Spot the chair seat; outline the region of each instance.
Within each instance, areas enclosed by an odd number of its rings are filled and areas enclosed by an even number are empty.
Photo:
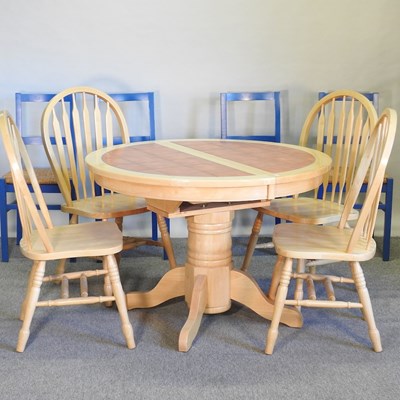
[[[340,229],[335,226],[327,226],[292,223],[290,224],[279,224],[275,226],[272,239],[277,253],[282,256],[297,259],[333,260],[348,261],[365,261],[370,259],[375,255],[376,247],[376,242],[372,239],[367,247],[366,242],[362,237],[358,242],[351,253],[346,252],[353,229]]]
[[[138,214],[144,213],[149,211],[147,208],[145,199],[114,193],[90,198],[73,201],[71,206],[64,204],[61,208],[64,212],[90,218],[106,219]]]
[[[46,232],[54,248],[50,253],[45,249],[37,231],[34,231],[32,235],[32,249],[29,248],[23,238],[20,243],[21,252],[26,257],[33,260],[51,260],[80,257],[102,256],[112,254],[116,254],[122,250],[122,234],[115,223],[111,221],[100,221],[98,222],[84,223],[60,226],[56,226],[51,229],[47,229]]]
[[[55,176],[51,168],[34,168],[35,173],[39,184],[48,185],[52,184],[57,185],[57,181]],[[12,184],[13,182],[11,171],[10,171],[5,174],[4,173],[4,178],[7,184]],[[24,172],[24,176],[26,180],[27,184],[31,184],[31,182],[29,176],[25,170]]]
[[[300,197],[298,198],[284,198],[272,200],[270,206],[257,209],[259,211],[272,216],[297,223],[316,224],[338,223],[338,216],[340,216],[343,210],[343,206],[339,204],[328,201],[324,201],[312,198]],[[353,209],[350,214],[348,220],[356,220],[359,214],[357,210]]]

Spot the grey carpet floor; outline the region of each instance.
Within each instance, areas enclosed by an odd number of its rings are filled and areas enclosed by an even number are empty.
[[[133,350],[127,350],[121,333],[118,315],[114,307],[109,309],[100,305],[65,308],[42,308],[37,310],[32,324],[30,340],[24,353],[19,354],[14,351],[20,324],[18,315],[31,262],[21,257],[17,246],[13,246],[10,263],[0,263],[1,278],[0,283],[0,399],[275,399],[400,399],[400,239],[393,239],[391,262],[382,262],[379,251],[374,259],[363,264],[384,349],[380,354],[372,352],[365,324],[357,310],[335,310],[303,309],[304,327],[298,330],[282,326],[273,356],[264,355],[265,338],[269,323],[245,307],[234,303],[228,313],[204,316],[198,335],[188,353],[177,352],[178,334],[187,316],[187,307],[182,299],[176,299],[152,309],[130,311],[129,316],[133,325],[137,347]],[[125,255],[121,264],[121,276],[125,291],[151,289],[168,267],[168,263],[161,258],[159,249],[143,248]],[[263,289],[267,289],[275,257],[273,250],[256,250],[251,272]],[[240,265],[245,247],[245,239],[235,239],[234,252],[235,265]],[[175,239],[174,243],[179,263],[185,259],[185,240]],[[350,300],[354,298],[354,291],[339,284],[337,295]],[[53,284],[43,286],[43,295],[53,295],[57,289]],[[68,267],[72,269],[94,262],[89,260],[80,260]],[[344,264],[323,267],[327,269],[347,271]],[[101,290],[100,279],[95,289]]]

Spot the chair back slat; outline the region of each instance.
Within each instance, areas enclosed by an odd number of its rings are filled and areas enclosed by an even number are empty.
[[[332,159],[332,168],[324,177],[321,187],[314,191],[314,197],[333,202],[343,204],[347,194],[346,188],[351,187],[355,171],[368,141],[371,129],[377,120],[377,115],[372,103],[360,93],[349,90],[338,90],[327,95],[318,101],[311,110],[307,117],[302,130],[299,145],[313,147],[329,155]]]
[[[70,164],[76,166],[77,173],[74,177],[74,188],[81,187],[81,191],[77,190],[76,193],[76,198],[79,199],[88,197],[87,188],[85,158],[86,153],[85,146],[88,142],[86,138],[91,136],[85,133],[83,136],[81,126],[86,126],[85,120],[87,117],[86,101],[84,96],[82,100],[82,114],[80,114],[77,104],[76,95],[75,93],[72,94],[73,100],[73,109],[72,113],[74,134],[67,134],[70,138],[71,146],[68,147],[68,152],[70,156]]]
[[[351,210],[356,202],[363,184],[367,178],[369,183],[360,213],[349,242],[347,251],[351,252],[357,244],[364,241],[366,248],[372,238],[375,225],[379,202],[380,195],[386,168],[393,145],[396,131],[397,119],[397,115],[395,111],[391,109],[385,109],[374,128],[371,134],[358,167],[352,186],[348,193],[339,225],[340,228],[345,228],[348,217]]]
[[[53,251],[53,247],[46,231],[53,227],[50,215],[34,170],[23,140],[18,129],[9,113],[5,111],[0,111],[0,130],[7,156],[10,164],[16,195],[18,208],[20,215],[23,231],[23,235],[21,245],[31,249],[32,247],[32,235],[34,231],[37,231],[44,248],[49,252]],[[30,192],[27,182],[26,175],[32,184],[33,193]]]
[[[72,205],[72,201],[104,194],[104,189],[99,190],[94,181],[93,176],[86,167],[85,160],[86,155],[95,150],[118,143],[129,143],[129,135],[127,125],[123,113],[116,101],[104,92],[88,87],[75,87],[66,90],[53,97],[44,111],[42,121],[42,135],[47,155],[58,179],[65,181],[60,186],[65,188],[64,197],[68,205]],[[56,124],[51,124],[50,119],[61,113],[63,117],[63,123],[58,132],[53,132]],[[64,100],[72,97],[71,112],[62,109]],[[62,138],[56,146],[52,145],[51,138],[54,134]],[[62,140],[66,145],[61,146]],[[69,181],[73,187],[69,187]]]
[[[113,127],[113,123],[112,116],[109,104],[107,102],[106,109],[105,123],[106,135],[106,146],[109,147],[113,145],[113,131],[114,131]]]

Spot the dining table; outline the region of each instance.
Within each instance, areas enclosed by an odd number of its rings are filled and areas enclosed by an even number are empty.
[[[250,274],[234,267],[232,252],[232,223],[235,211],[267,206],[272,199],[294,195],[311,190],[319,186],[325,173],[329,171],[331,163],[330,157],[313,149],[288,144],[247,140],[205,139],[177,139],[173,140],[160,140],[119,145],[98,150],[87,155],[86,162],[90,171],[99,185],[114,192],[146,198],[148,209],[163,217],[172,218],[182,217],[186,218],[188,231],[186,260],[184,264],[168,270],[152,290],[127,292],[126,297],[128,309],[154,307],[171,299],[183,296],[189,308],[188,317],[179,334],[178,349],[184,352],[189,350],[199,331],[203,315],[224,313],[231,308],[232,301],[240,303],[266,319],[271,321],[274,305]],[[282,315],[281,322],[291,327],[302,327],[302,314],[295,308],[286,307]]]

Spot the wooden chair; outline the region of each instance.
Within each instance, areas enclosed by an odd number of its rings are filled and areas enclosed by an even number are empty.
[[[335,223],[340,219],[346,194],[346,187],[351,187],[355,170],[368,140],[371,131],[377,119],[377,115],[375,109],[370,101],[360,93],[349,90],[339,90],[329,94],[315,104],[308,115],[302,129],[299,145],[313,147],[328,154],[333,159],[331,171],[324,177],[322,185],[311,194],[310,193],[292,198],[282,198],[271,201],[270,206],[257,209],[257,214],[253,227],[242,266],[242,270],[248,270],[265,214],[288,221],[311,224],[324,224]],[[357,219],[359,213],[354,209],[348,216],[349,220]],[[312,141],[312,134],[316,135]],[[331,190],[332,186],[336,190]]]
[[[375,257],[376,244],[372,237],[375,224],[381,190],[387,164],[394,142],[397,120],[396,111],[387,108],[380,117],[362,154],[352,185],[348,187],[348,194],[337,226],[317,225],[296,223],[275,225],[273,236],[273,241],[278,257],[273,274],[269,291],[269,296],[275,303],[274,311],[267,337],[266,354],[272,354],[278,334],[278,327],[284,306],[335,308],[360,308],[368,327],[368,332],[374,349],[377,353],[382,350],[379,332],[376,327],[369,295],[360,263]],[[348,262],[352,277],[344,277],[304,272],[304,259],[320,259]],[[353,284],[359,297],[359,302],[337,301],[332,285],[336,282]],[[366,178],[369,182],[367,191],[359,217],[352,228],[346,226]],[[323,283],[327,289],[328,300],[315,298],[314,281]],[[286,299],[291,278],[296,279],[296,287],[293,301]],[[309,299],[303,299],[303,281],[307,281]],[[300,260],[296,273],[292,273],[293,259]],[[342,265],[335,263],[335,267],[339,269]]]
[[[394,181],[392,177],[386,175],[382,187],[382,194],[378,209],[383,211],[384,215],[383,238],[383,242],[382,257],[383,261],[388,261],[390,258],[391,227],[392,219],[392,209],[393,199]],[[375,92],[362,92],[363,95],[371,101],[375,108],[378,113],[379,111],[379,93]],[[318,98],[321,99],[330,92],[318,92]],[[369,183],[365,182],[362,187],[361,193],[365,193],[367,189],[368,184]],[[361,209],[361,204],[356,202],[355,207],[357,209]]]
[[[104,220],[114,218],[122,232],[123,216],[135,215],[150,212],[147,208],[145,199],[133,197],[115,193],[109,193],[95,183],[85,164],[85,156],[92,151],[119,143],[129,143],[129,135],[125,118],[117,102],[105,93],[91,87],[74,87],[65,90],[55,96],[49,103],[42,116],[42,136],[45,150],[57,180],[66,203],[62,207],[63,211],[72,215],[71,223],[78,223],[78,217]],[[159,217],[158,221],[162,238],[162,243],[151,239],[143,238],[130,238],[124,237],[124,249],[145,245],[163,246],[167,253],[171,268],[176,266],[172,245],[164,218]],[[65,99],[71,99],[71,111],[67,107]],[[61,262],[59,272],[64,269]]]
[[[31,154],[40,152],[43,147],[40,133],[30,131],[25,117],[26,113],[33,117],[36,112],[40,110],[40,106],[48,102],[55,94],[49,93],[15,93],[16,124],[23,138],[24,143],[31,149]],[[16,194],[12,180],[11,171],[10,171],[0,178],[0,206],[1,228],[2,262],[9,262],[8,233],[8,212],[12,210],[16,210],[16,242],[18,245],[22,235],[21,224],[15,199],[8,201],[8,193]],[[35,172],[42,191],[44,193],[52,193],[50,194],[60,193],[57,181],[50,166],[42,165],[39,167],[35,167]],[[50,210],[61,210],[61,201],[57,202],[53,201],[47,205]],[[32,191],[31,183],[28,178],[28,185]]]
[[[155,117],[155,92],[141,92],[137,93],[125,92],[108,94],[119,104],[124,113],[127,124],[131,129],[129,140],[133,142],[155,140],[156,136]],[[50,100],[54,97],[55,93],[37,93],[17,92],[15,96],[16,124],[23,138],[24,143],[31,149],[31,154],[40,154],[43,147],[42,139],[40,133],[30,131],[35,116],[40,116],[36,119],[39,121],[45,107]],[[0,180],[0,211],[1,227],[2,261],[7,263],[9,259],[8,238],[8,212],[12,210],[16,211],[16,241],[18,245],[22,235],[22,230],[15,198],[9,199],[8,193],[15,193],[10,170]],[[61,193],[55,176],[50,166],[35,167],[35,172],[43,193]],[[152,240],[158,241],[158,227],[156,214],[152,212]],[[51,203],[47,200],[47,205],[50,210],[61,210],[62,200],[56,201],[52,198]],[[169,220],[165,221],[169,231]],[[70,102],[71,98],[66,98],[65,102]]]
[[[125,296],[121,283],[115,256],[122,248],[122,235],[115,223],[105,221],[62,226],[53,226],[52,221],[27,151],[17,127],[8,112],[2,111],[0,115],[0,131],[10,164],[23,231],[20,247],[22,254],[33,261],[26,294],[21,310],[22,327],[20,331],[16,349],[19,353],[24,351],[29,337],[32,318],[36,307],[88,304],[115,301],[121,318],[122,329],[127,345],[130,349],[135,347],[132,327],[128,317]],[[103,270],[96,270],[73,272],[60,275],[45,275],[46,261],[89,256],[97,256],[103,259]],[[61,297],[57,299],[39,301],[40,291],[42,283],[56,280],[61,282]],[[105,296],[88,296],[87,278],[100,275],[104,277]],[[68,290],[68,281],[79,278],[81,285],[81,295],[77,297],[69,297]],[[32,194],[25,178],[25,174],[29,177],[33,192]]]
[[[221,129],[221,139],[259,140],[277,142],[281,142],[281,123],[280,100],[280,92],[266,91],[264,92],[229,92],[220,94]],[[256,124],[256,115],[258,108],[255,107],[261,104],[262,101],[263,114],[267,121],[273,117],[274,121],[274,128],[269,132],[256,133],[242,132],[239,134],[234,133],[232,128],[228,131],[229,120],[231,120],[231,125],[233,125],[234,118],[229,118],[229,115],[234,116],[234,110],[229,107],[230,102],[232,107],[236,104],[244,104],[250,108],[246,110],[246,117],[244,118],[248,124],[253,128]]]

